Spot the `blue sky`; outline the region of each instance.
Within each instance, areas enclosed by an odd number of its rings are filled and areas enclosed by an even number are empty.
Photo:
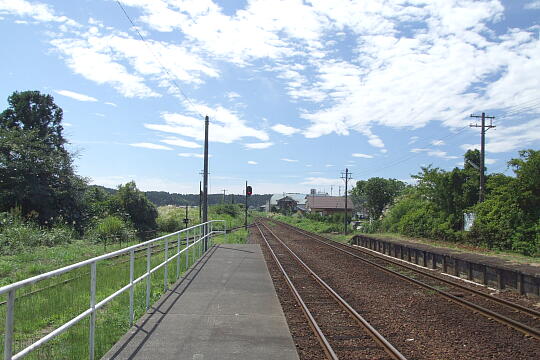
[[[241,193],[246,179],[257,193],[308,192],[311,187],[337,194],[341,173],[347,166],[355,180],[377,176],[407,180],[428,163],[447,170],[461,165],[465,150],[479,146],[479,128],[469,128],[470,114],[484,112],[495,116],[496,128],[487,132],[487,171],[511,173],[504,164],[522,148],[540,148],[540,1],[396,0],[379,1],[273,0],[230,1],[194,0],[121,0],[136,29],[131,24],[115,0],[44,1],[24,0],[0,0],[0,38],[2,45],[0,84],[0,109],[6,109],[8,96],[15,90],[36,90],[52,94],[64,111],[65,130],[72,150],[77,152],[77,172],[98,184],[112,187],[134,179],[141,189],[188,193],[197,193],[202,165],[203,115],[210,115],[210,191]]]

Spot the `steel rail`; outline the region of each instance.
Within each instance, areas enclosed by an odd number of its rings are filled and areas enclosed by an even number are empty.
[[[325,336],[300,295],[281,263],[277,257],[274,251],[269,244],[258,224],[255,224],[267,246],[273,259],[280,270],[286,281],[286,282],[301,308],[304,314],[307,319],[309,324],[316,336],[321,346],[329,359],[338,360],[338,358]]]
[[[341,246],[358,251],[404,268],[422,275],[458,288],[462,290],[470,292],[489,300],[511,308],[513,310],[519,311],[536,318],[540,318],[540,312],[512,302],[504,299],[501,299],[455,282],[430,273],[407,264],[381,255],[377,253],[358,246],[357,247],[342,243],[336,243]],[[328,242],[335,243],[336,242],[321,235],[317,234],[298,228],[286,223],[271,218],[271,220],[286,227],[296,230],[297,232],[302,233],[317,240],[321,239],[324,242]],[[329,246],[336,246],[336,245],[328,243]]]
[[[488,309],[464,299],[462,299],[449,293],[405,275],[387,268],[372,261],[363,258],[349,251],[320,240],[315,237],[287,224],[288,225],[304,235],[312,238],[320,243],[328,246],[345,253],[386,272],[419,286],[435,292],[453,302],[470,310],[474,313],[479,313],[490,319],[492,319],[510,327],[536,339],[540,340],[540,331],[536,329]]]
[[[395,360],[405,360],[407,359],[366,320],[349,304],[334,290],[323,280],[299,257],[269,228],[262,221],[261,223],[281,245],[285,247],[287,250],[299,264],[307,270],[310,274],[334,299],[357,321],[360,326],[364,328],[369,335]]]

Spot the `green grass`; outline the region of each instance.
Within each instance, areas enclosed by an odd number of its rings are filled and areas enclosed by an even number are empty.
[[[443,248],[451,249],[460,252],[470,252],[500,258],[512,262],[523,264],[528,264],[540,266],[540,257],[536,256],[527,256],[512,252],[496,250],[490,250],[486,248],[465,244],[436,240],[409,237],[393,233],[371,233],[367,234],[356,230],[352,231],[347,235],[333,231],[328,231],[328,223],[324,222],[320,222],[296,216],[273,215],[275,219],[285,222],[303,229],[323,235],[335,241],[344,243],[349,241],[354,235],[362,235],[383,240],[391,239],[398,240],[403,240],[415,243],[425,244]]]
[[[14,323],[14,354],[79,314],[89,307],[90,265],[18,290],[16,295]],[[138,242],[105,245],[92,243],[82,240],[73,240],[71,243],[49,247],[28,248],[14,255],[0,256],[0,287],[5,285],[131,245]],[[96,358],[103,356],[118,339],[129,330],[129,291],[127,291],[97,311],[96,326]],[[26,357],[30,359],[79,359],[88,357],[89,318],[86,318]],[[97,269],[97,289],[96,300],[99,302],[129,282],[129,254],[118,258],[99,262]],[[146,279],[134,287],[134,307],[136,320],[146,312]],[[164,267],[151,275],[151,305],[164,293]],[[241,229],[226,235],[216,236],[211,240],[215,243],[245,243],[248,231]],[[229,229],[244,224],[243,212],[237,216],[218,213],[210,206],[209,219],[225,219]],[[182,253],[179,276],[194,263],[198,254],[197,249],[190,249],[188,259]],[[146,271],[146,251],[138,253],[135,263],[135,279]],[[0,354],[4,345],[5,305],[0,305]],[[185,208],[161,207],[160,214],[185,217]],[[167,267],[168,274],[167,283],[171,286],[176,280],[177,261],[173,260]],[[152,267],[164,261],[165,256],[163,251],[152,255],[151,259]],[[198,209],[188,209],[188,216],[191,220],[189,227],[198,223]],[[177,244],[170,244],[169,249],[169,258],[175,253]],[[154,246],[164,247],[164,239]],[[6,301],[6,295],[1,295],[0,302]],[[170,241],[174,243],[178,237],[174,236]]]
[[[90,265],[17,291],[15,318],[14,351],[17,352],[87,309],[89,305]],[[97,312],[96,335],[96,357],[101,357],[129,328],[129,290]],[[29,359],[76,359],[88,357],[88,344],[89,320],[85,319],[61,335],[28,356]],[[103,252],[103,246],[97,248],[87,245],[84,250],[77,253],[76,249],[69,246],[62,246],[63,251],[54,248],[37,250],[32,255],[22,254],[17,257],[17,261],[23,264],[25,275],[35,272],[82,260],[81,257],[92,257]],[[120,258],[99,262],[97,269],[97,291],[96,300],[99,302],[129,282],[129,254]],[[137,319],[145,313],[146,279],[135,286],[135,314]],[[152,275],[151,305],[164,293],[164,267]],[[144,274],[146,267],[146,250],[137,255],[135,263],[135,278]],[[180,265],[181,273],[191,265],[197,257],[198,249],[190,249],[188,260],[182,253]],[[3,341],[5,310],[5,305],[0,305],[0,353],[3,352]],[[173,284],[176,280],[176,271],[177,261],[173,260],[168,266],[168,285]],[[240,232],[227,235],[228,241],[239,242],[245,237],[245,229]],[[152,267],[165,260],[164,251],[151,256]],[[36,269],[35,265],[24,263],[24,259],[41,259],[47,264]],[[170,239],[169,258],[176,252],[176,236]],[[27,296],[20,295],[39,288],[47,289]],[[51,254],[62,255],[55,259],[45,260],[45,256]],[[158,245],[164,248],[164,240]],[[61,284],[49,288],[52,284]],[[4,295],[0,301],[6,300]],[[73,281],[62,282],[75,278]],[[216,241],[222,241],[219,236]],[[110,246],[107,251],[113,250]]]

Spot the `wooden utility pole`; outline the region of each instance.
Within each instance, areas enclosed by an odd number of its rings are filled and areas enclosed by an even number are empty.
[[[226,192],[228,190],[224,189],[222,190],[223,192],[222,203],[225,204],[225,200]]]
[[[342,173],[342,174],[341,178],[345,180],[345,206],[344,227],[344,232],[345,236],[347,234],[348,226],[348,201],[347,203],[348,197],[348,193],[347,195],[348,189],[348,182],[351,178],[352,173],[349,173],[348,169],[347,167],[345,173]]]
[[[247,226],[248,222],[247,220],[248,212],[248,196],[247,191],[248,183],[246,180],[245,187],[245,227],[247,230]]]
[[[484,173],[485,169],[485,134],[489,129],[497,127],[492,124],[492,120],[496,117],[492,116],[487,116],[483,111],[481,115],[470,115],[470,117],[475,118],[481,118],[481,125],[475,124],[470,124],[470,127],[481,127],[481,137],[480,160],[480,177],[479,198],[479,202],[483,202],[485,195],[485,177]],[[490,124],[486,126],[485,121],[486,119],[490,119]]]
[[[202,193],[202,183],[200,180],[199,185],[199,222],[202,223],[202,198],[203,194]]]
[[[208,138],[209,118],[207,115],[205,118],[205,131],[204,154],[204,158],[203,193],[203,221],[201,222],[206,223],[208,220]],[[205,238],[204,245],[205,252],[208,248],[208,240],[209,239]],[[208,234],[207,233],[207,227],[205,224],[204,229],[204,235]]]

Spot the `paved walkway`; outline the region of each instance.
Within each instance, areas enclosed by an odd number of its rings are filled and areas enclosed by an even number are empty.
[[[104,357],[104,359],[191,359],[195,360],[218,359],[299,359],[259,245],[217,245],[207,253],[196,266],[155,304],[151,312],[143,317]]]

